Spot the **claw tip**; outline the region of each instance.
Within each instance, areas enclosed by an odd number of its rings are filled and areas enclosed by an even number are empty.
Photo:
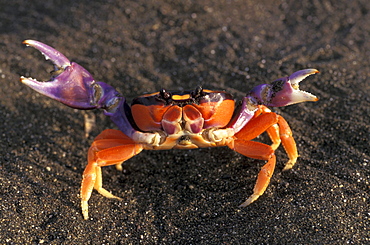
[[[47,60],[51,60],[56,66],[63,68],[70,66],[71,62],[60,52],[50,46],[47,45],[41,42],[34,40],[24,40],[22,43],[28,46],[30,46],[40,51],[44,56]]]
[[[34,45],[37,41],[32,40],[29,39],[25,40],[21,43],[27,45],[28,46],[32,46],[33,43]]]

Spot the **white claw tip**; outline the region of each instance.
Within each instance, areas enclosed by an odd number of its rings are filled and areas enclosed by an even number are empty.
[[[302,70],[295,72],[289,76],[289,80],[293,87],[295,88],[297,86],[298,89],[298,84],[308,76],[314,74],[319,73],[319,71],[315,69],[305,69],[303,70]]]

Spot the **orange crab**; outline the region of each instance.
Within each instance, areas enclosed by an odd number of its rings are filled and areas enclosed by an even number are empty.
[[[120,169],[122,163],[144,150],[187,149],[206,147],[227,146],[231,149],[245,156],[267,161],[260,171],[252,194],[239,206],[244,207],[250,204],[263,194],[267,187],[275,168],[276,158],[274,153],[281,142],[289,158],[284,170],[291,169],[296,162],[298,155],[296,145],[290,127],[284,118],[270,110],[265,106],[283,106],[306,101],[317,101],[316,96],[298,89],[299,82],[308,76],[318,72],[315,68],[298,71],[287,77],[276,80],[270,84],[262,84],[252,89],[237,106],[229,92],[207,90],[199,87],[192,91],[172,92],[166,90],[138,97],[133,100],[131,107],[126,103],[125,98],[109,85],[103,82],[95,81],[89,72],[77,63],[71,62],[60,52],[38,41],[26,40],[24,43],[37,49],[54,63],[57,75],[47,82],[40,82],[31,78],[21,78],[22,82],[38,92],[74,108],[83,109],[91,109],[100,108],[104,110],[104,114],[110,117],[120,130],[109,129],[105,130],[95,138],[88,152],[88,163],[83,174],[81,190],[81,205],[84,219],[88,219],[88,201],[94,188],[104,196],[111,198],[118,198],[102,187],[102,178],[101,167],[115,165]],[[272,146],[252,140],[266,131],[272,142]]]

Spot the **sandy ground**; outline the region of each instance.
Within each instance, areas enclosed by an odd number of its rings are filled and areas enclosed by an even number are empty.
[[[0,134],[0,244],[258,244],[364,244],[370,242],[370,164],[369,160],[370,68],[370,2],[366,0],[350,1],[164,1],[160,0],[110,1],[14,1],[0,2]],[[24,39],[35,39],[49,44],[89,70],[97,80],[104,81],[119,89],[130,102],[135,96],[165,88],[171,90],[192,89],[201,84],[204,88],[227,90],[239,99],[255,85],[269,82],[303,68],[315,68],[322,72],[302,82],[301,88],[318,96],[320,101],[273,109],[290,122],[301,155],[292,171],[281,172],[287,158],[282,148],[277,149],[278,165],[269,187],[260,199],[246,208],[237,207],[251,193],[257,173],[264,162],[244,157],[224,147],[211,149],[160,151],[146,151],[128,161],[121,173],[110,167],[103,168],[104,186],[124,201],[110,200],[94,192],[90,201],[90,220],[83,220],[80,209],[79,188],[89,146],[96,135],[103,130],[115,126],[99,111],[83,112],[69,108],[36,93],[19,82],[21,74],[47,80],[52,66],[37,51],[20,44]],[[96,116],[96,124],[89,137],[84,136],[84,116]]]

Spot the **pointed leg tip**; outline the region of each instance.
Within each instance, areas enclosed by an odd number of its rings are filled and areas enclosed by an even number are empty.
[[[254,202],[254,201],[258,199],[259,195],[252,194],[246,201],[239,205],[240,208],[243,208],[249,205]]]
[[[122,163],[118,164],[115,165],[116,169],[117,170],[122,172],[123,170]]]
[[[296,158],[294,161],[288,161],[282,171],[286,171],[292,169],[296,162]]]
[[[123,199],[119,197],[115,196],[111,198],[115,199],[119,201],[122,201]]]
[[[250,203],[249,203],[244,202],[237,207],[241,208],[244,208],[250,204]]]
[[[81,201],[81,204],[82,212],[84,220],[88,220],[89,217],[88,212],[88,205],[87,201]]]
[[[103,188],[99,188],[97,189],[96,189],[100,194],[108,198],[120,200],[121,200],[123,199],[114,195],[110,192]]]

